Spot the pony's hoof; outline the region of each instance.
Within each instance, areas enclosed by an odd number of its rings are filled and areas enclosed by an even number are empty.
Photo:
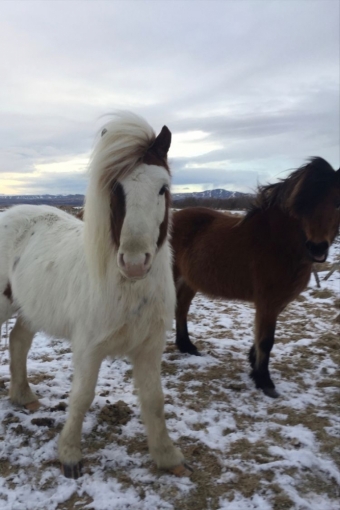
[[[39,401],[37,400],[34,401],[24,405],[24,408],[31,412],[33,412],[37,411],[40,407],[41,405]]]
[[[193,472],[193,470],[188,464],[184,463],[181,464],[170,469],[169,470],[170,473],[173,474],[178,477],[183,477],[187,476],[190,477]]]
[[[275,388],[266,387],[262,389],[264,393],[264,394],[272,398],[278,398],[280,395],[276,390]]]
[[[82,462],[81,461],[74,465],[62,464],[61,465],[61,469],[62,473],[66,478],[77,479],[82,476],[83,466]]]

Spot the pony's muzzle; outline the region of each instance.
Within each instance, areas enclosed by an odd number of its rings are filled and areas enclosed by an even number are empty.
[[[315,243],[311,241],[307,241],[306,243],[306,247],[309,254],[313,261],[316,262],[321,263],[326,261],[328,255],[329,243],[325,241],[319,243]]]
[[[118,266],[121,272],[126,278],[131,279],[141,279],[145,277],[149,271],[151,267],[152,257],[150,253],[142,253],[135,255],[131,255],[124,253],[119,253],[118,258]]]

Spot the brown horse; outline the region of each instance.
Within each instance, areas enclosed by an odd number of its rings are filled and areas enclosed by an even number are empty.
[[[340,215],[340,168],[337,172],[322,158],[316,157],[278,183],[260,187],[255,203],[243,219],[233,217],[205,208],[188,208],[175,213],[173,217],[173,228],[172,243],[174,251],[174,274],[177,292],[176,329],[176,344],[181,352],[199,355],[197,348],[190,340],[187,327],[187,315],[192,300],[198,291],[210,296],[254,302],[256,311],[255,324],[255,344],[250,348],[249,359],[252,368],[251,375],[257,387],[262,389],[267,396],[278,397],[268,369],[270,352],[273,346],[277,317],[287,305],[299,295],[307,285],[310,278],[313,262],[325,262],[329,247],[339,231]]]

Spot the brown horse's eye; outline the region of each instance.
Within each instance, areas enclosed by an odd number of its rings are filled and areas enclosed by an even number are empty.
[[[337,204],[336,202],[335,208],[338,210],[340,210],[340,202],[338,202]]]
[[[159,195],[164,195],[166,191],[168,188],[168,186],[167,185],[163,185],[159,192]]]

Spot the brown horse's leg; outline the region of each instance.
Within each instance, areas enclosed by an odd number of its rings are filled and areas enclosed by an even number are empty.
[[[193,290],[181,279],[177,282],[177,295],[176,318],[176,344],[178,348],[181,352],[196,355],[201,355],[194,344],[190,340],[187,327],[187,316],[192,300],[197,292]]]
[[[249,355],[249,359],[252,369],[251,376],[255,383],[257,388],[261,388],[265,394],[273,398],[277,398],[279,395],[275,389],[275,385],[271,379],[268,367],[270,354],[275,338],[276,314],[271,314],[265,313],[261,310],[257,309],[255,323],[255,343],[250,350]]]

